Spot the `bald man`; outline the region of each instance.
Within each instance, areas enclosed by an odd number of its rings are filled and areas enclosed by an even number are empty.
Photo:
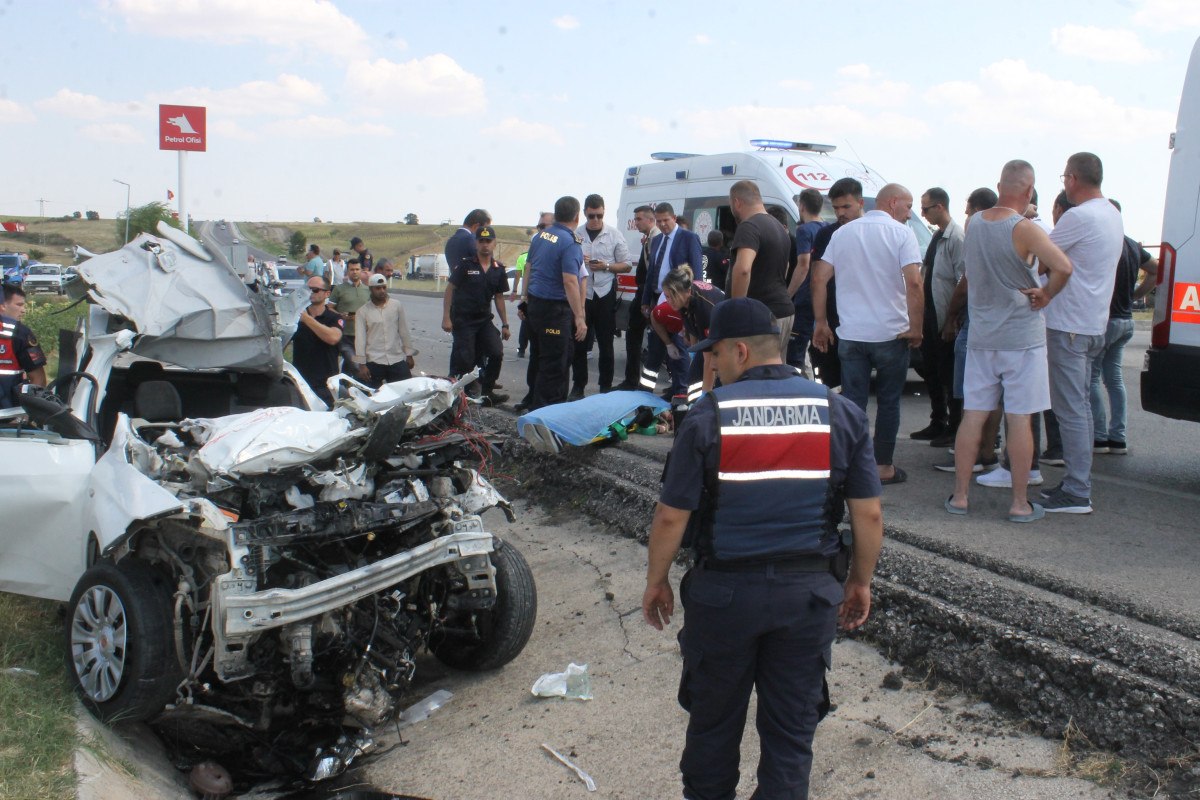
[[[841,362],[843,395],[866,411],[871,372],[876,372],[877,406],[874,439],[875,458],[880,479],[884,485],[904,482],[908,475],[892,463],[900,418],[900,400],[909,364],[909,349],[921,347],[924,305],[920,268],[922,257],[915,233],[905,224],[911,214],[913,199],[911,192],[899,184],[888,184],[877,193],[875,209],[837,229],[820,259],[813,266],[813,285],[826,286],[831,276],[836,278],[840,322],[835,337],[826,320],[819,320],[814,327],[813,345],[823,352],[835,345]]]
[[[975,458],[981,443],[984,424],[990,413],[1002,404],[1007,424],[1012,496],[1007,518],[1013,522],[1033,522],[1045,515],[1044,505],[1030,503],[1026,495],[1033,450],[1031,416],[1050,407],[1050,382],[1047,363],[1046,328],[1042,310],[1063,288],[1072,274],[1072,264],[1041,227],[1023,216],[1033,194],[1034,170],[1026,160],[1012,160],[1004,165],[998,187],[998,204],[969,218],[964,241],[970,332],[964,378],[964,411],[955,442],[955,492],[944,504],[950,514],[965,514]],[[1049,276],[1044,288],[1038,278],[1039,265]]]

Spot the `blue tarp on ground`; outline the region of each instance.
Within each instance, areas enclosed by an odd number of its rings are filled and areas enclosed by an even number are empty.
[[[606,435],[609,426],[616,422],[630,422],[640,407],[650,407],[656,415],[671,406],[660,397],[645,391],[614,391],[607,393],[588,396],[579,400],[547,406],[525,414],[517,419],[517,433],[526,438],[526,426],[532,425],[549,430],[565,443],[578,446],[589,444],[598,437]]]

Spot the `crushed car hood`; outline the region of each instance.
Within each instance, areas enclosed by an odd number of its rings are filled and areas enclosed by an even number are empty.
[[[131,351],[139,355],[191,369],[222,368],[277,372],[282,369],[282,349],[296,329],[300,312],[308,300],[298,293],[276,294],[263,284],[247,284],[221,253],[160,222],[157,236],[142,234],[119,250],[93,257],[79,265],[79,281],[72,281],[72,296],[85,297],[134,330],[137,336]]]

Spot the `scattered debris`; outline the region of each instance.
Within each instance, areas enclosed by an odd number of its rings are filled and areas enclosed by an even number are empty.
[[[199,794],[202,800],[221,800],[231,793],[233,788],[232,778],[227,770],[219,764],[211,760],[198,763],[191,771],[188,783],[190,789]]]
[[[903,688],[903,679],[900,671],[893,671],[886,674],[881,683],[881,687],[890,690],[898,690]]]
[[[26,668],[18,667],[11,667],[0,670],[0,674],[9,675],[31,677],[38,677],[41,675],[38,671]]]
[[[589,792],[593,792],[598,789],[593,778],[564,756],[556,751],[544,742],[541,747],[558,761],[573,771],[584,783]]]
[[[573,699],[592,700],[590,681],[586,664],[580,665],[572,662],[567,666],[566,671],[558,673],[546,673],[539,677],[534,683],[531,690],[535,696],[544,697],[564,697]]]
[[[422,700],[406,708],[399,716],[397,722],[397,730],[402,729],[427,719],[434,712],[452,699],[453,695],[450,691],[443,689],[434,692]]]

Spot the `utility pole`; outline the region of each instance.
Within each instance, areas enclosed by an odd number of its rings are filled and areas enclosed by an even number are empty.
[[[45,214],[45,204],[47,201],[43,198],[39,198],[40,215],[44,220]]]
[[[125,214],[126,219],[124,244],[127,244],[129,240],[130,216],[130,184],[121,180],[113,178],[114,181],[125,186],[127,190],[127,198]]]

